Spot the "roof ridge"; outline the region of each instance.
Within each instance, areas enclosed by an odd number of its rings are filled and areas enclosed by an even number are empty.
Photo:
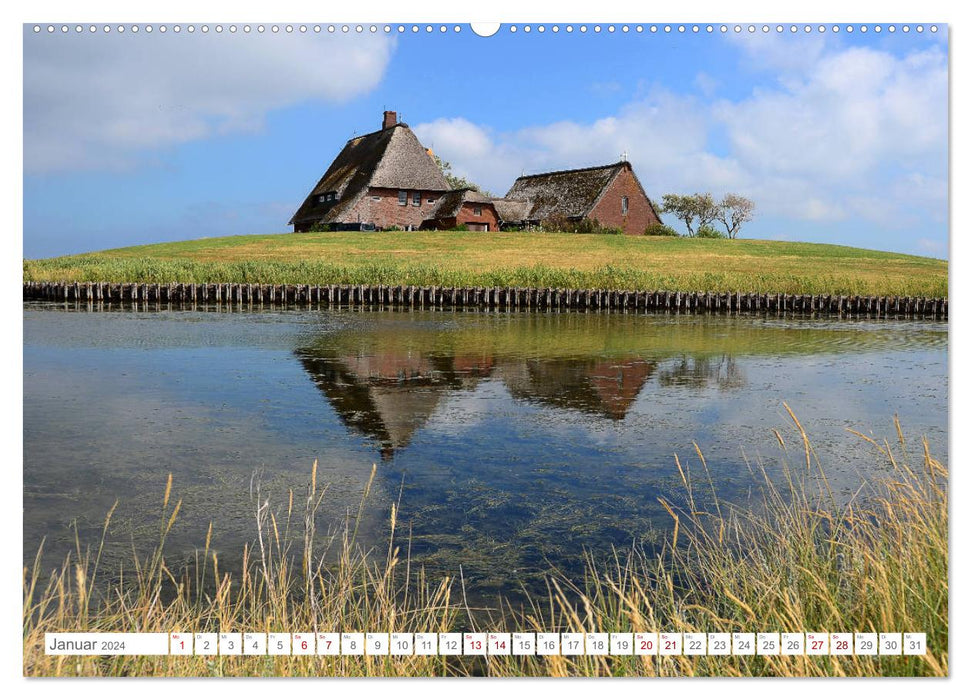
[[[379,134],[384,131],[398,127],[402,127],[410,129],[406,123],[400,122],[391,126],[367,133],[353,136],[346,141],[346,144],[351,142],[357,139],[365,138]]]
[[[628,161],[620,161],[610,164],[595,166],[590,166],[582,168],[577,168],[551,171],[526,175],[521,175],[517,180],[561,174],[580,172],[596,170],[605,170],[615,168],[624,165]]]

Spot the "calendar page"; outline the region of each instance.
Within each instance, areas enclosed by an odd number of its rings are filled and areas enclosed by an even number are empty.
[[[215,21],[24,21],[22,28],[23,677],[910,677],[949,676],[949,24],[914,7],[896,21],[661,21],[644,5],[623,21],[428,22],[398,7],[383,21],[325,21],[323,5],[297,21]]]

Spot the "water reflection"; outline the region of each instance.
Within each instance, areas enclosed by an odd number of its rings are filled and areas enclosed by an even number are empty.
[[[574,357],[554,358],[493,357],[485,355],[448,356],[435,349],[405,353],[382,349],[376,343],[367,354],[347,355],[321,355],[326,349],[303,348],[294,351],[301,363],[346,426],[371,438],[379,444],[382,460],[390,460],[395,453],[408,445],[417,430],[426,424],[447,395],[457,392],[473,392],[484,378],[492,378],[501,382],[514,399],[570,409],[614,420],[623,419],[658,366],[658,362],[634,356],[606,359]]]
[[[671,523],[657,498],[676,503],[684,493],[672,456],[699,474],[694,442],[702,448],[720,497],[745,496],[751,487],[748,461],[764,460],[770,473],[779,461],[779,444],[772,430],[799,444],[782,402],[789,401],[809,431],[835,490],[852,495],[876,463],[864,442],[848,437],[847,428],[892,439],[892,418],[897,413],[914,446],[927,434],[934,455],[947,460],[947,326],[939,323],[591,314],[316,311],[97,313],[24,305],[24,559],[28,564],[45,538],[44,567],[56,566],[75,545],[69,522],[78,519],[82,543],[98,542],[103,514],[120,498],[106,568],[128,560],[132,542],[152,544],[161,490],[170,471],[183,509],[167,543],[188,559],[215,522],[214,544],[227,571],[254,534],[249,486],[254,470],[262,470],[264,491],[280,509],[306,486],[309,465],[319,459],[319,481],[330,485],[319,525],[321,533],[357,507],[373,461],[379,463],[369,508],[361,515],[360,538],[370,546],[382,542],[392,501],[416,564],[433,574],[464,575],[469,596],[510,591],[538,580],[552,565],[567,573],[581,568],[584,550],[604,555],[633,541],[655,541]]]
[[[448,395],[473,393],[484,379],[499,381],[516,401],[575,411],[616,421],[624,420],[653,377],[658,389],[683,387],[731,392],[745,387],[746,377],[741,356],[788,357],[877,351],[894,346],[896,328],[874,324],[865,334],[847,324],[789,324],[760,319],[661,318],[650,321],[634,317],[537,314],[515,318],[465,316],[459,323],[446,317],[434,323],[421,316],[412,321],[385,314],[378,323],[372,315],[337,330],[327,329],[293,351],[345,426],[375,441],[385,462],[411,443],[417,431],[427,424]],[[908,337],[907,342],[935,343],[935,335]]]
[[[738,389],[745,385],[745,374],[737,358],[731,355],[723,355],[719,357],[683,357],[677,362],[661,371],[658,376],[660,386],[682,386],[700,388],[712,387],[725,391]]]
[[[482,378],[490,376],[494,366],[490,360],[481,361],[477,358],[448,357],[431,354],[403,354],[392,352],[368,355],[344,356],[316,356],[309,350],[297,349],[295,354],[346,426],[372,438],[379,443],[382,459],[389,460],[396,451],[408,445],[416,431],[425,424],[448,392],[455,390],[473,390]]]

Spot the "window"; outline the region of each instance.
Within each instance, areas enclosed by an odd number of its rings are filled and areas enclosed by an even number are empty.
[[[371,199],[373,201],[381,201],[381,197],[379,196],[372,196]]]
[[[626,216],[628,214],[629,206],[629,198],[625,196],[621,198],[621,203],[622,215]]]
[[[434,198],[430,198],[426,200],[428,204],[431,204],[435,202],[436,201]]]
[[[407,191],[403,190],[398,190],[398,204],[402,206],[407,205],[408,196],[407,195]]]
[[[475,216],[482,216],[482,208],[481,206],[478,206],[474,207],[473,212]]]
[[[322,194],[323,195],[319,195],[318,200],[319,203],[323,203],[327,201],[326,197],[328,197],[326,195]]]
[[[421,196],[420,192],[415,191],[412,196],[412,202],[413,206],[421,206]]]

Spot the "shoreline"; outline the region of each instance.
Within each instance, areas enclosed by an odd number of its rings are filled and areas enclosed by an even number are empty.
[[[879,318],[914,318],[947,320],[948,297],[872,296],[821,294],[781,294],[730,292],[688,292],[664,290],[576,289],[525,287],[454,287],[402,285],[341,285],[215,283],[205,284],[171,283],[163,284],[89,282],[32,282],[23,282],[23,300],[102,303],[217,304],[271,306],[312,306],[316,305],[387,308],[516,310],[525,311],[592,311],[706,313],[766,313],[832,316],[857,315]]]

